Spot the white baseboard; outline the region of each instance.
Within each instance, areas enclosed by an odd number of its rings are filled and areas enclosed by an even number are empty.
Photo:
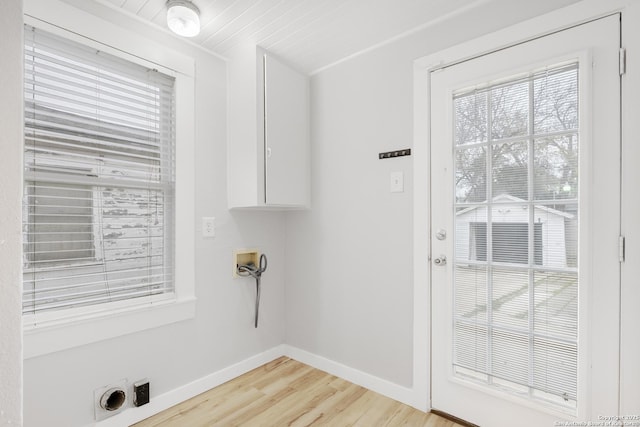
[[[187,400],[226,382],[286,354],[283,344],[273,348],[218,371],[161,395],[153,396],[150,402],[144,406],[129,408],[120,413],[102,421],[89,425],[97,427],[121,427],[125,425],[130,425],[148,418],[173,406]]]
[[[283,344],[256,355],[161,395],[153,396],[149,404],[136,408],[129,408],[120,413],[102,421],[90,425],[96,427],[120,427],[124,425],[130,425],[150,417],[171,407],[198,395],[282,356],[286,356],[316,368],[418,409],[424,411],[425,402],[420,398],[421,394],[410,388],[402,386],[295,347]]]
[[[422,411],[424,411],[426,402],[422,402],[420,398],[420,394],[415,392],[412,388],[402,386],[336,362],[295,347],[290,346],[286,344],[282,346],[286,356],[351,382]]]

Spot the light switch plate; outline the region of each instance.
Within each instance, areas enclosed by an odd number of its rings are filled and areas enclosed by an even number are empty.
[[[395,172],[391,172],[390,177],[390,190],[392,193],[396,193],[403,192],[404,190],[404,175],[402,171],[399,171]]]
[[[215,237],[215,218],[213,217],[203,217],[202,220],[202,236],[205,237]]]

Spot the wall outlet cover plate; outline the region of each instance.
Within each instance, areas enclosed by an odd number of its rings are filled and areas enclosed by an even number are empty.
[[[391,172],[390,177],[390,192],[395,193],[404,192],[404,175],[402,171],[399,171],[395,172]]]
[[[149,382],[145,379],[137,382],[133,384],[133,406],[138,407],[147,404],[150,400],[150,386]]]

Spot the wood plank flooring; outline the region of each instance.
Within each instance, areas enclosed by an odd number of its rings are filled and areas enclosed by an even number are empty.
[[[340,427],[355,426],[371,427],[386,426],[437,427],[462,427],[457,424],[433,414],[427,414],[349,382],[286,357],[282,357],[141,422],[137,423],[135,427],[262,426],[269,427],[336,426]]]

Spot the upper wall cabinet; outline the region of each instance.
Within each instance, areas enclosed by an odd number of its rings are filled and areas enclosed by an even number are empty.
[[[310,207],[309,81],[307,76],[286,65],[261,48],[253,46],[238,52],[229,62],[229,127],[228,150],[228,199],[230,208],[292,209]]]

